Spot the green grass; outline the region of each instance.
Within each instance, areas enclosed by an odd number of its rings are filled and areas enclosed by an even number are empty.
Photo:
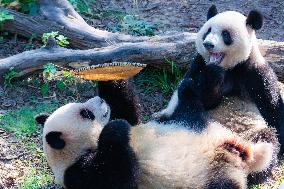
[[[30,140],[22,140],[23,144],[23,148],[26,149],[32,159],[28,159],[23,161],[26,165],[28,171],[19,179],[18,186],[19,189],[39,189],[48,188],[49,185],[54,183],[54,178],[48,168],[49,167],[44,153],[40,144]]]
[[[34,116],[42,112],[48,112],[55,109],[57,105],[51,104],[43,104],[39,105],[39,104],[35,107],[23,107],[16,110],[10,112],[4,115],[1,115],[0,120],[0,127],[8,132],[13,133],[18,138],[28,137],[35,133],[38,129],[40,127],[36,124],[34,120]]]
[[[280,184],[284,181],[284,162],[282,162],[282,164],[277,168],[278,169],[274,171],[275,177],[276,177],[275,180],[273,180],[265,184],[261,185],[256,185],[249,188],[250,189],[279,189]]]
[[[173,61],[166,60],[166,64],[170,64],[171,68],[172,69],[170,69],[165,66],[161,69],[153,69],[155,68],[147,69],[143,70],[136,78],[137,82],[146,86],[145,89],[145,93],[148,93],[159,90],[161,91],[165,94],[169,94],[173,92],[176,88],[180,80],[182,79],[183,75],[182,71],[179,69]]]
[[[30,167],[30,169],[27,174],[22,177],[22,182],[19,187],[19,189],[39,189],[43,188],[49,183],[53,182],[53,177],[46,171],[42,170],[38,170],[34,168]]]
[[[4,115],[0,116],[0,127],[8,132],[13,134],[16,136],[17,140],[21,142],[23,148],[28,154],[24,160],[15,160],[20,162],[15,164],[23,164],[25,167],[24,175],[17,181],[18,189],[37,189],[48,188],[48,184],[49,185],[54,183],[54,179],[50,172],[48,168],[47,162],[40,143],[36,137],[40,137],[41,135],[38,131],[40,130],[38,125],[34,122],[34,116],[42,112],[49,112],[57,108],[59,104],[40,104],[38,103],[33,106],[18,108],[20,109],[13,110]]]

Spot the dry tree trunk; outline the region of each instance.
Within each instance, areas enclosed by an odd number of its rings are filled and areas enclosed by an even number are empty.
[[[40,0],[40,10],[38,15],[34,17],[30,17],[12,10],[8,10],[10,14],[14,15],[14,20],[8,21],[5,25],[5,30],[27,37],[29,37],[34,33],[39,39],[45,32],[57,31],[70,39],[70,46],[76,49],[84,49],[82,50],[75,50],[58,47],[51,42],[48,47],[24,52],[17,55],[0,60],[0,77],[11,68],[13,66],[20,76],[41,69],[43,65],[49,62],[64,66],[70,66],[75,68],[115,61],[129,61],[138,62],[155,65],[158,65],[165,62],[165,58],[175,61],[181,67],[185,67],[189,63],[195,52],[194,41],[197,34],[185,32],[176,32],[150,37],[143,37],[133,36],[99,30],[89,26],[77,12],[73,8],[67,0]],[[259,44],[266,59],[271,65],[278,76],[280,80],[284,80],[284,66],[282,63],[284,60],[284,43],[265,40],[259,40]],[[0,11],[4,9],[0,7]]]

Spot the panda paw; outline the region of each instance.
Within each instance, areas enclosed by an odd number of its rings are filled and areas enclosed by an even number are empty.
[[[129,134],[131,126],[126,120],[119,119],[117,120],[111,121],[105,126],[104,127],[99,137],[99,141],[98,143],[99,147],[104,147],[109,148],[110,146],[113,147],[125,147],[125,145],[128,145],[129,141]]]
[[[184,78],[181,82],[178,88],[178,95],[179,99],[183,99],[189,97],[198,96],[197,91],[194,80],[190,78]]]

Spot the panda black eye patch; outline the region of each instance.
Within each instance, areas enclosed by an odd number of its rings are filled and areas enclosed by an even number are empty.
[[[65,146],[65,141],[62,139],[61,138],[62,133],[61,132],[53,131],[51,132],[50,132],[45,136],[47,137],[45,137],[48,144],[53,148],[59,150],[64,148]]]
[[[226,30],[223,30],[222,32],[222,36],[223,40],[226,45],[231,45],[233,42],[230,32]]]
[[[204,41],[206,37],[210,32],[211,34],[211,27],[210,27],[207,32],[203,35],[203,39]]]
[[[95,120],[93,119],[95,119],[95,115],[92,113],[93,112],[87,109],[82,109],[80,112],[80,116],[85,119]]]

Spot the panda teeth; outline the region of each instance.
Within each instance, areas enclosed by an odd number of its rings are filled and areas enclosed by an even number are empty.
[[[222,61],[223,57],[223,54],[221,53],[210,53],[210,58],[209,62],[211,63],[218,64]]]

